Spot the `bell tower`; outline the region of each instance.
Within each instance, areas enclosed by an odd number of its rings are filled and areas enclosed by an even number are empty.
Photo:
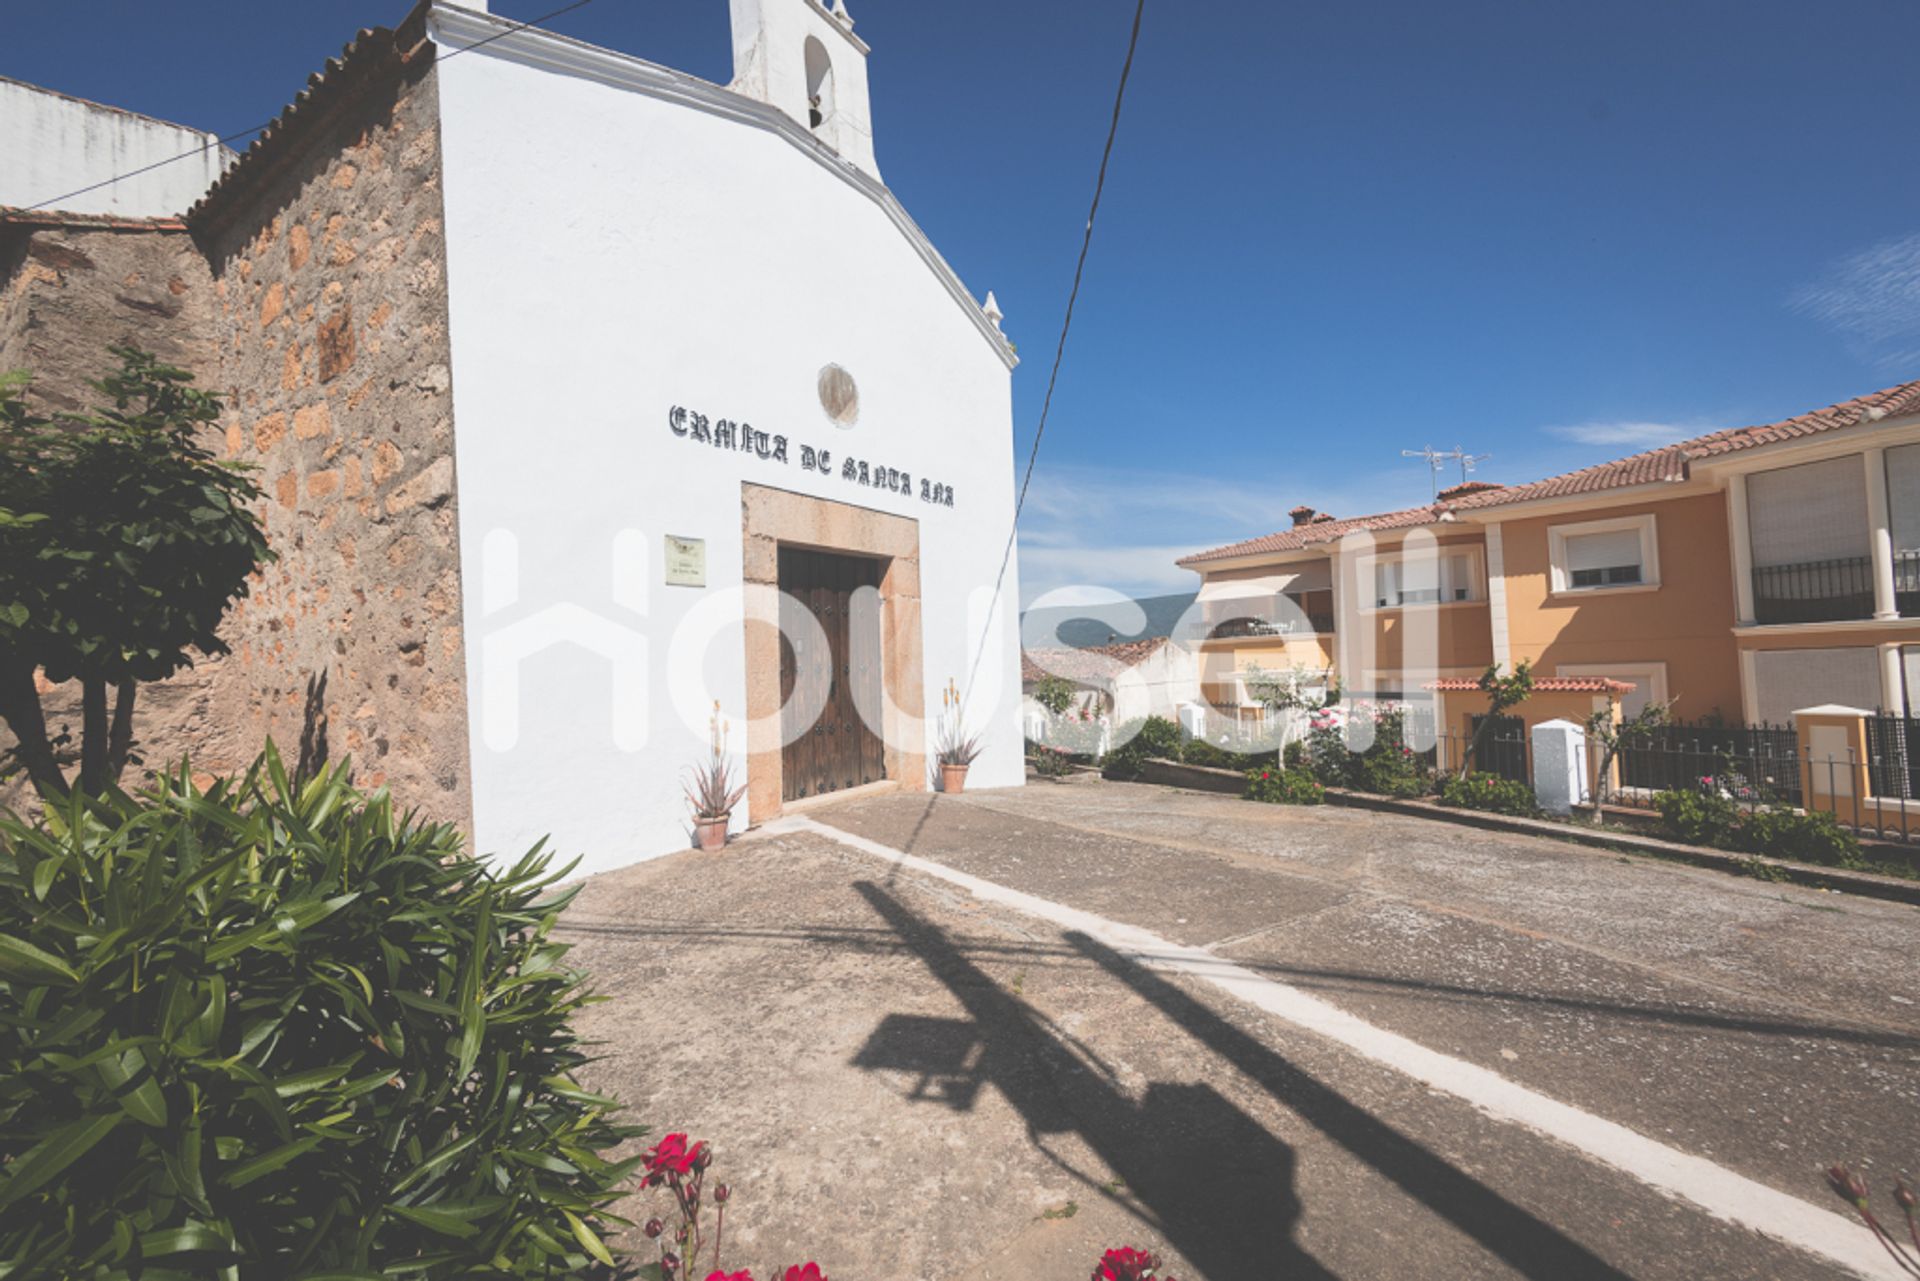
[[[866,65],[869,48],[856,34],[844,0],[779,0],[730,0],[734,58],[733,91],[773,106],[803,126],[841,158],[876,179],[880,178],[874,154]]]

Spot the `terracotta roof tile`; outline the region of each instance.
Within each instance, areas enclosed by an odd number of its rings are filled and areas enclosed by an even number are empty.
[[[1438,506],[1427,506],[1352,518],[1323,520],[1181,558],[1176,564],[1188,566],[1208,561],[1302,549],[1314,545],[1335,542],[1348,533],[1360,530],[1382,530],[1420,526],[1437,522],[1445,508]]]
[[[1032,683],[1048,675],[1058,675],[1075,682],[1102,683],[1109,679],[1114,661],[1126,667],[1136,666],[1171,641],[1166,636],[1086,648],[1046,647],[1023,651],[1022,658],[1023,683]],[[1036,656],[1045,660],[1045,667],[1036,662]]]
[[[361,29],[336,58],[329,58],[323,68],[309,76],[308,84],[261,133],[185,215],[195,228],[217,223],[232,210],[240,196],[267,181],[296,155],[301,144],[324,128],[356,101],[355,92],[377,79],[407,66],[431,46],[426,43],[425,17],[427,6],[424,0],[396,30],[382,27]]]
[[[1444,503],[1292,529],[1182,557],[1176,564],[1190,568],[1214,561],[1300,549],[1312,544],[1330,542],[1349,531],[1391,529],[1438,522],[1445,512],[1479,510],[1540,499],[1564,497],[1688,478],[1693,462],[1827,432],[1868,422],[1920,413],[1920,379],[1898,385],[1771,424],[1724,430],[1522,485],[1478,488],[1462,494],[1458,486]]]

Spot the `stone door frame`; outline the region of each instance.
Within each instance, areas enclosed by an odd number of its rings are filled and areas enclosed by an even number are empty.
[[[880,582],[884,706],[882,732],[887,779],[910,791],[927,790],[921,614],[919,523],[915,519],[743,481],[742,520],[749,819],[757,825],[783,813],[783,780],[778,565],[781,545],[882,559],[885,565]]]

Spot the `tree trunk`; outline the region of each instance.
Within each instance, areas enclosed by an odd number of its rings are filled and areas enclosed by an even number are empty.
[[[130,755],[133,741],[134,711],[138,686],[135,680],[128,678],[117,682],[112,722],[107,746],[106,781],[117,784],[122,776]]]
[[[4,720],[17,741],[17,756],[29,777],[44,793],[63,798],[69,791],[68,783],[58,764],[47,734],[44,713],[34,679],[34,669],[29,663],[0,662],[0,720]]]
[[[81,767],[79,785],[88,794],[98,794],[105,786],[109,727],[106,682],[102,677],[89,675],[82,678],[83,700],[83,734]]]

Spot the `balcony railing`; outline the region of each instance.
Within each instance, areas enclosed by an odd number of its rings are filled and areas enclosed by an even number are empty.
[[[1755,620],[1762,624],[1798,623],[1868,619],[1875,614],[1874,570],[1871,558],[1862,556],[1756,568],[1753,575]],[[1904,551],[1893,554],[1893,566],[1896,606],[1903,617],[1920,616],[1920,552]]]
[[[1329,614],[1314,614],[1283,621],[1276,621],[1254,617],[1231,617],[1207,623],[1207,637],[1215,639],[1262,637],[1302,636],[1334,633],[1334,617]]]

